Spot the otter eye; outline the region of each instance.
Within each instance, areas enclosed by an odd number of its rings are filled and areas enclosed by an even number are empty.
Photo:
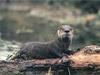
[[[70,31],[72,30],[71,28]]]

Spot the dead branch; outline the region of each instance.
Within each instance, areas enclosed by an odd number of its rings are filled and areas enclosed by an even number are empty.
[[[62,57],[64,58],[50,59],[43,59],[39,60],[35,59],[33,60],[23,61],[19,60],[21,61],[16,60],[14,61],[15,60],[7,61],[0,61],[0,74],[4,75],[2,74],[7,75],[4,73],[11,73],[8,75],[14,74],[12,75],[17,74],[21,74],[19,73],[28,71],[43,70],[47,70],[51,67],[52,70],[67,69],[67,67],[69,67],[73,69],[88,69],[86,68],[100,69],[100,46],[92,45],[91,46],[87,46],[83,48],[78,51],[77,51],[72,55]]]

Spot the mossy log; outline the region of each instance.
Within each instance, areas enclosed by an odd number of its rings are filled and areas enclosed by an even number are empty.
[[[0,61],[0,75],[17,75],[15,74],[24,75],[21,73],[35,71],[40,71],[49,70],[47,69],[51,68],[51,70],[58,70],[62,69],[63,70],[67,70],[69,68],[73,70],[79,69],[77,70],[84,69],[88,69],[99,70],[100,68],[100,46],[92,45],[91,46],[87,46],[83,48],[82,48],[78,51],[77,51],[71,55],[67,56],[63,56],[63,58],[51,59],[43,59],[39,60],[39,58],[37,61],[37,59],[25,61],[12,60],[8,61]]]

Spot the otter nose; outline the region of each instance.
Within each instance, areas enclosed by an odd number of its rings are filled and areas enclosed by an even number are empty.
[[[71,31],[69,30],[64,31],[67,33],[68,33]]]

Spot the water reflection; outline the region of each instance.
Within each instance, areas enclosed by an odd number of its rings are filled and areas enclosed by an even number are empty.
[[[21,43],[20,43],[16,41],[12,41],[2,40],[0,37],[0,60],[5,60],[6,59],[8,55],[12,55],[12,52],[16,51],[20,49]]]
[[[0,51],[0,60],[6,60],[7,56],[11,54],[13,52],[11,51]]]

